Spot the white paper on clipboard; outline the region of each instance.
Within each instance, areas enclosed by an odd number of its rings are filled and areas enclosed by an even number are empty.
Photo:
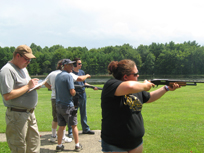
[[[45,84],[47,80],[46,78],[45,80],[44,80],[36,85],[36,86],[30,89],[29,90],[28,92],[32,92],[31,91],[34,90],[39,87]]]

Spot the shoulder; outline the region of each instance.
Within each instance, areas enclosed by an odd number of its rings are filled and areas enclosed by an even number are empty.
[[[49,75],[56,75],[62,72],[61,70],[54,70],[56,71],[52,71]]]
[[[123,82],[120,80],[114,79],[110,79],[105,83],[113,85],[114,84],[119,84]]]
[[[0,82],[7,80],[13,80],[11,79],[16,78],[16,75],[17,73],[14,67],[10,63],[6,63],[8,64],[4,65],[0,71]],[[9,83],[11,82],[9,81],[8,81]]]
[[[115,79],[111,79],[107,81],[104,86],[103,89],[112,88],[117,88],[122,82],[122,81]]]
[[[51,71],[53,72],[49,73],[47,77],[51,76],[55,76],[63,71],[59,70],[54,70],[56,71]]]
[[[79,73],[84,74],[86,73],[84,71],[80,69],[79,72]]]
[[[79,69],[80,72],[85,72],[81,69]]]
[[[72,74],[69,73],[65,71],[63,71],[57,75],[60,76],[64,78],[68,78],[66,79],[71,78],[72,78]]]
[[[8,62],[9,63],[7,63],[1,68],[1,72],[3,70],[5,70],[9,68],[13,68],[13,65]]]
[[[102,91],[101,98],[112,97],[112,99],[117,88],[122,82],[122,81],[115,79],[111,79],[109,80],[105,83]]]
[[[2,74],[9,73],[9,72],[14,70],[15,68],[9,63],[6,64],[1,68],[0,73]]]

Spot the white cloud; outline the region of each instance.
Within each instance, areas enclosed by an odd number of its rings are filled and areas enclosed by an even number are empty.
[[[165,1],[161,0],[145,0],[141,1],[137,0],[128,0],[124,1],[118,0],[105,0],[101,1],[91,0],[79,0],[75,1],[67,0],[38,0],[34,1],[20,0],[18,1],[9,0],[5,1],[1,1],[0,10],[0,31],[1,35],[0,40],[0,46],[17,46],[23,43],[29,44],[34,43],[43,47],[58,44],[65,46],[87,46],[89,49],[108,46],[121,45],[128,43],[133,46],[136,47],[141,44],[148,45],[153,42],[164,43],[171,41],[182,43],[185,41],[191,41],[195,40],[202,45],[204,44],[204,38],[203,29],[204,25],[202,16],[204,12],[202,7],[204,3],[204,1],[198,0],[191,1],[189,0],[169,0]]]

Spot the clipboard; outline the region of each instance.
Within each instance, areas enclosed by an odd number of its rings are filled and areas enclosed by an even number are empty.
[[[45,84],[48,79],[46,79],[44,80],[36,85],[36,86],[28,90],[28,92],[32,92],[30,91],[34,90],[39,87]]]

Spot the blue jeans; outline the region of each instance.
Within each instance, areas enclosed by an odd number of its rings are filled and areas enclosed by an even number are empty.
[[[80,94],[79,99],[79,105],[81,120],[82,131],[85,132],[89,131],[90,129],[87,123],[87,119],[86,104],[86,92],[84,92]],[[68,130],[68,135],[72,135],[72,129],[70,126]]]

